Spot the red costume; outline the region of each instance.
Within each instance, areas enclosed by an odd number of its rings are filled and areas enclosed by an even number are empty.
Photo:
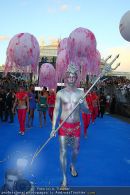
[[[54,109],[55,101],[56,98],[55,93],[48,96],[48,112],[51,120],[52,122],[53,117],[53,113]]]
[[[27,97],[27,93],[25,92],[17,92],[16,94],[16,98],[17,98],[19,102],[18,103],[17,112],[18,110],[18,118],[20,126],[20,132],[23,133],[24,133],[25,129],[25,125],[26,115],[26,105],[22,105],[21,102],[25,100]]]
[[[89,126],[91,118],[91,114],[82,113],[82,117],[84,126],[84,136],[88,135],[87,134],[87,130]],[[90,111],[92,114],[93,110],[92,99],[91,94],[88,94],[87,98],[86,96],[86,101],[88,105]]]
[[[27,92],[17,92],[16,94],[16,98],[19,100],[24,100],[27,96],[28,95]]]
[[[93,108],[92,117],[92,122],[94,123],[95,120],[98,115],[99,111],[99,99],[96,93],[97,92],[93,92],[91,93],[92,99]]]
[[[65,122],[62,126],[58,131],[59,136],[65,136],[76,137],[80,137],[80,122],[72,123]],[[62,122],[61,120],[60,123]]]

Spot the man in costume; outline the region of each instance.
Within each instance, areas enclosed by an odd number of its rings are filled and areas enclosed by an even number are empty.
[[[76,87],[76,81],[78,77],[77,71],[78,73],[78,71],[75,65],[70,64],[68,67],[66,74],[66,82],[67,86],[63,89],[57,92],[55,106],[53,115],[52,128],[51,136],[55,136],[56,132],[55,132],[58,115],[61,109],[60,123],[65,120],[65,119],[70,113],[78,102],[80,103],[74,111],[59,130],[58,132],[59,136],[60,148],[60,159],[63,177],[62,183],[61,186],[66,188],[67,184],[67,178],[66,174],[67,160],[66,155],[67,151],[67,147],[68,145],[71,147],[72,151],[72,156],[70,168],[70,172],[73,177],[76,177],[78,174],[75,168],[77,157],[79,151],[80,135],[80,111],[84,112],[89,113],[87,102],[82,99],[83,94],[84,95],[83,91],[82,91]]]
[[[20,126],[19,134],[20,133],[22,135],[24,135],[25,131],[25,127],[26,113],[27,112],[29,111],[29,103],[28,96],[27,92],[24,91],[24,87],[22,86],[19,87],[19,92],[16,93],[16,96],[12,111],[14,112],[15,107],[17,106],[18,118]]]

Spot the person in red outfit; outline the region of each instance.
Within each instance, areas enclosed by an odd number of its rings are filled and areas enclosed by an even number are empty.
[[[99,106],[100,108],[99,103],[99,98],[95,91],[94,90],[91,94],[92,100],[93,109],[92,116],[92,123],[94,123],[97,116],[98,116],[99,110]]]
[[[29,104],[28,95],[26,91],[25,91],[23,86],[20,86],[19,88],[19,92],[16,93],[16,96],[12,111],[14,114],[14,110],[17,104],[17,110],[19,123],[20,125],[20,129],[19,133],[22,135],[24,135],[25,131],[25,127],[26,113],[27,112],[29,111]]]
[[[90,113],[84,113],[83,111],[82,115],[84,130],[84,137],[87,138],[87,130],[90,124],[91,116],[90,112],[91,114],[93,111],[92,98],[90,93],[89,93],[86,98],[86,101],[88,105]]]
[[[51,89],[49,92],[48,101],[48,110],[49,116],[52,122],[53,117],[53,113],[54,109],[56,96],[55,91]]]

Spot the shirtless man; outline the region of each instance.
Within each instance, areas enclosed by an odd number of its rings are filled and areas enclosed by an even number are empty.
[[[77,71],[76,67],[74,65],[70,64],[68,67],[66,74],[66,82],[67,86],[63,89],[59,91],[58,92],[56,98],[55,106],[53,115],[52,128],[51,136],[55,136],[56,132],[55,132],[58,115],[61,109],[60,123],[66,118],[73,109],[78,102],[80,102],[80,104],[70,116],[59,130],[58,132],[59,136],[60,148],[60,159],[63,177],[62,183],[61,186],[66,188],[67,184],[67,178],[66,173],[67,161],[66,157],[67,149],[68,144],[71,147],[72,151],[72,159],[70,167],[70,172],[73,177],[76,177],[78,174],[75,168],[75,165],[77,157],[79,151],[80,135],[80,111],[84,112],[89,113],[88,106],[86,102],[87,101],[81,100],[83,95],[84,95],[83,91],[82,91],[75,86],[77,78],[78,78]]]
[[[16,93],[16,96],[12,111],[14,114],[14,110],[17,105],[18,121],[19,119],[20,128],[19,133],[22,135],[24,135],[25,131],[25,124],[26,116],[26,112],[29,112],[29,105],[28,94],[24,91],[24,87],[22,86],[19,87],[19,92]]]

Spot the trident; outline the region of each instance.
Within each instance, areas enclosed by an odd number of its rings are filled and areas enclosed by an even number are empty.
[[[55,133],[59,130],[70,116],[75,110],[79,105],[79,104],[83,103],[84,99],[95,85],[100,79],[102,77],[108,72],[109,72],[116,69],[120,64],[119,62],[115,67],[116,68],[112,68],[112,64],[116,61],[119,56],[119,53],[110,63],[106,63],[108,60],[109,59],[111,58],[111,55],[110,55],[105,59],[104,64],[105,64],[103,69],[101,73],[99,75],[95,81],[85,94],[81,97],[79,101],[75,106],[73,109],[68,115],[61,123],[55,131]],[[33,162],[38,155],[48,143],[54,136],[50,136],[46,141],[44,144],[42,144],[40,148],[35,151],[37,152],[35,152],[31,161],[31,166],[33,163]]]

